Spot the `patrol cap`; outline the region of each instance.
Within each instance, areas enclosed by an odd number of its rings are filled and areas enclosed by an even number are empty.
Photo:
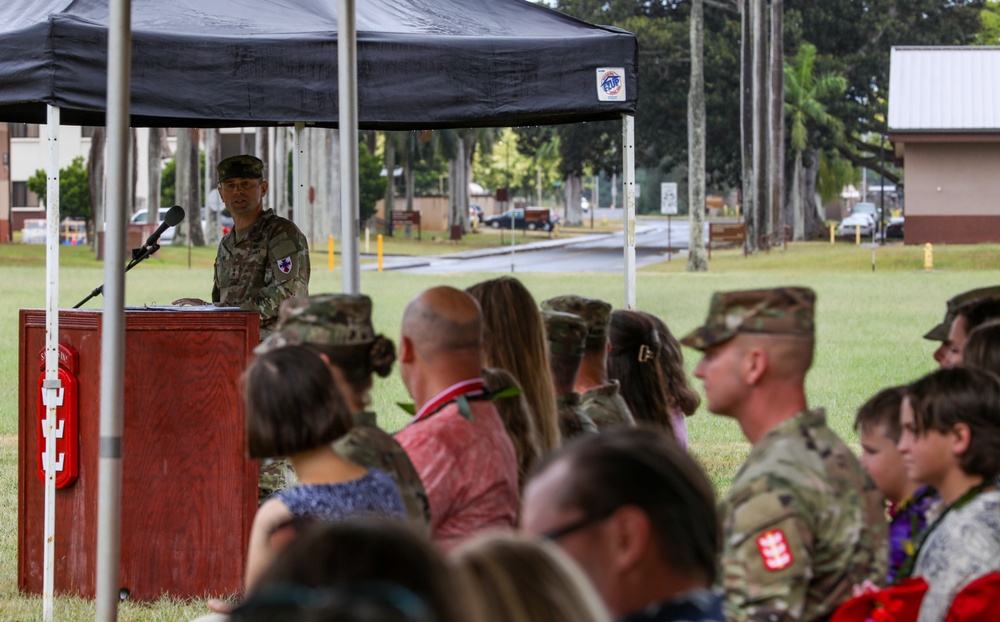
[[[255,352],[260,354],[285,346],[311,343],[338,346],[362,345],[374,342],[375,336],[371,320],[372,301],[367,295],[337,294],[325,294],[313,296],[299,296],[285,299],[280,306],[276,331],[256,348]]]
[[[612,306],[608,303],[597,299],[574,295],[565,295],[543,301],[540,306],[542,310],[552,310],[577,315],[585,321],[587,328],[587,339],[597,338],[604,339],[607,335],[611,318]]]
[[[574,314],[551,310],[543,310],[541,312],[545,326],[551,352],[555,354],[577,356],[583,356],[587,334],[587,323],[579,316]]]
[[[261,160],[251,155],[244,154],[227,158],[218,163],[217,168],[218,180],[220,183],[225,180],[232,178],[263,179],[263,171],[264,165]]]
[[[942,342],[947,340],[950,329],[959,308],[971,303],[993,298],[1000,298],[1000,285],[982,288],[974,289],[957,295],[947,301],[947,309],[943,320],[924,335],[925,339]]]
[[[814,320],[815,292],[809,288],[795,287],[717,292],[713,295],[706,323],[679,341],[685,345],[699,350],[703,350],[729,340],[739,333],[810,336],[814,335]]]

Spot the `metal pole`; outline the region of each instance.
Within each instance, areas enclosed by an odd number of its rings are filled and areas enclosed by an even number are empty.
[[[342,251],[342,276],[344,293],[360,293],[360,273],[358,249],[359,213],[358,130],[357,59],[355,0],[338,0],[338,66],[340,159],[341,175]]]
[[[130,65],[131,38],[130,27],[130,0],[111,0],[109,8],[107,109],[106,119],[108,156],[106,169],[111,172],[107,187],[107,199],[104,268],[104,303],[102,323],[98,508],[98,538],[95,619],[100,622],[114,622],[117,618],[117,605],[119,600],[122,432],[124,371],[124,283],[125,211],[128,178]]]
[[[56,409],[62,402],[62,386],[58,376],[59,305],[58,301],[59,269],[59,216],[60,204],[59,187],[60,175],[58,142],[60,121],[60,108],[48,105],[47,141],[48,145],[47,185],[46,294],[46,320],[45,377],[42,397],[46,410],[43,434],[45,449],[44,455],[45,483],[44,503],[43,590],[43,613],[45,622],[50,622],[53,616],[54,596],[55,478],[55,449]]]
[[[625,271],[624,306],[626,310],[634,310],[636,305],[635,229],[635,166],[634,117],[623,113],[623,143],[624,221],[625,225],[624,238],[624,267]]]
[[[885,169],[885,134],[882,134],[880,138],[881,153],[880,172],[881,181],[880,182],[880,209],[881,231],[881,244],[884,245],[886,240],[885,211],[884,208],[884,198],[886,190],[885,179],[884,175]]]

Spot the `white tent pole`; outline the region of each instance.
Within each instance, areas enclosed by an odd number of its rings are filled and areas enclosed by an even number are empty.
[[[130,63],[131,40],[130,23],[130,0],[109,0],[107,109],[106,120],[108,153],[107,164],[108,171],[104,273],[103,311],[101,345],[100,423],[96,595],[96,620],[100,622],[116,621],[119,597],[121,506],[124,363],[124,261],[127,184],[128,180]]]
[[[306,212],[307,193],[303,183],[302,165],[303,153],[305,148],[304,135],[304,122],[297,122],[294,124],[292,172],[294,191],[293,209],[295,218],[300,223],[304,222],[303,218]]]
[[[632,310],[636,308],[636,276],[635,253],[635,160],[634,117],[628,114],[623,114],[623,147],[624,221],[625,225],[624,238],[624,262],[625,276],[624,303],[625,309]]]
[[[341,235],[343,292],[353,294],[360,293],[360,269],[358,250],[359,193],[358,184],[358,111],[355,0],[338,0],[338,72],[339,118],[342,230]]]
[[[54,603],[54,557],[56,472],[55,468],[55,440],[57,409],[62,403],[63,389],[58,376],[59,308],[59,218],[60,206],[59,185],[60,181],[59,146],[60,108],[52,106],[47,106],[47,133],[48,155],[47,172],[46,309],[45,375],[42,398],[47,411],[43,429],[44,455],[45,484],[44,499],[44,520],[43,613],[45,622],[52,621]]]

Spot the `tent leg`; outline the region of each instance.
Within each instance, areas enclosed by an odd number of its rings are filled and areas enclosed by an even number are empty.
[[[59,185],[60,181],[59,150],[60,107],[47,106],[47,141],[48,147],[47,180],[46,302],[46,319],[45,376],[42,399],[46,407],[46,416],[43,430],[45,451],[44,456],[45,479],[44,500],[44,519],[43,614],[45,622],[53,620],[54,593],[55,479],[55,436],[57,408],[61,400],[62,386],[58,376],[59,296],[59,216],[60,206]]]
[[[112,622],[117,620],[119,593],[121,522],[122,447],[124,383],[124,307],[125,209],[128,185],[130,64],[131,42],[130,22],[131,0],[111,0],[109,8],[107,108],[107,169],[110,173],[107,188],[105,252],[104,257],[104,296],[101,343],[100,429],[98,501],[98,529],[95,621]]]
[[[340,164],[341,169],[342,267],[343,292],[353,294],[360,293],[360,262],[358,251],[359,218],[358,125],[356,25],[355,0],[338,0],[338,65]]]
[[[636,276],[635,251],[635,162],[634,117],[623,113],[623,139],[622,144],[623,152],[624,218],[624,270],[625,274],[624,295],[624,309],[633,310],[636,306]]]

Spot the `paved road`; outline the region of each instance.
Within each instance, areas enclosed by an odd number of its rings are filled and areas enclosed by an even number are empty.
[[[518,250],[497,254],[497,250],[475,251],[435,257],[405,258],[385,258],[385,269],[401,270],[414,273],[434,274],[466,272],[511,272],[512,263],[514,272],[596,272],[624,273],[623,233],[599,234],[566,240],[532,244],[533,250]],[[664,220],[638,220],[636,230],[636,266],[640,267],[668,260],[668,225]],[[669,230],[672,251],[669,255],[671,261],[685,261],[688,246],[689,224],[686,218],[676,218],[670,223]]]

